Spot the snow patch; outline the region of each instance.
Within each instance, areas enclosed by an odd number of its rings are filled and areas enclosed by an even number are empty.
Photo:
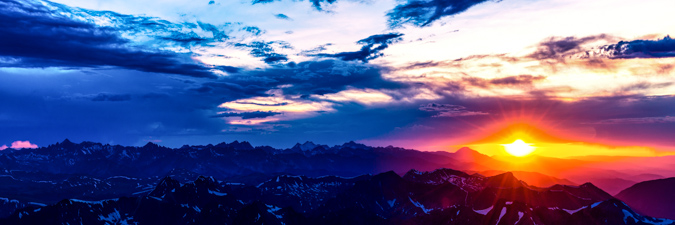
[[[524,213],[522,212],[518,212],[518,218],[519,216],[518,220],[513,224],[518,224],[520,220],[521,220],[524,215]]]
[[[485,215],[490,211],[492,210],[493,206],[491,206],[485,209],[480,210],[476,210],[474,209],[475,212],[480,214]]]
[[[210,190],[208,190],[209,194],[212,194],[218,196],[226,196],[227,194],[228,193],[223,193]]]
[[[503,207],[500,213],[500,215],[496,223],[497,224],[499,224],[499,222],[504,215],[505,215],[507,211],[506,207]]]
[[[603,202],[601,201],[599,202],[593,203],[591,206],[591,208],[593,208],[597,206],[601,203]]]
[[[393,208],[394,205],[396,201],[396,199],[391,200],[387,201],[387,202],[389,205],[389,206]]]
[[[570,215],[575,213],[583,209],[587,208],[587,206],[584,206],[580,208],[574,210],[564,209],[563,210],[570,214]]]
[[[431,209],[427,209],[420,203],[413,200],[409,197],[409,199],[413,205],[414,205],[421,209],[427,214],[431,211],[433,210]]]
[[[107,225],[108,224],[117,224],[117,220],[118,222],[121,218],[121,216],[118,210],[116,208],[115,211],[111,213],[106,216],[100,215],[99,217],[99,221],[105,221]]]

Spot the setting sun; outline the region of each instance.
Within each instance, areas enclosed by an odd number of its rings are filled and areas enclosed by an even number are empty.
[[[535,150],[536,147],[534,147],[530,144],[526,143],[523,140],[519,139],[510,144],[502,144],[507,152],[512,155],[518,157],[522,157],[527,155],[531,153]]]

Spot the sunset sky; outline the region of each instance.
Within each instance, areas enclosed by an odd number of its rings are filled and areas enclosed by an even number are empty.
[[[150,141],[169,147],[247,140],[253,144],[285,148],[304,141],[333,145],[353,140],[378,147],[390,145],[423,150],[453,151],[465,145],[490,155],[504,154],[502,145],[520,139],[538,148],[534,153],[546,156],[615,155],[655,156],[675,153],[675,39],[675,22],[672,18],[673,0],[494,0],[218,0],[209,1],[177,0],[59,0],[53,1],[7,0],[0,2],[0,147],[45,146],[65,139],[140,146]]]

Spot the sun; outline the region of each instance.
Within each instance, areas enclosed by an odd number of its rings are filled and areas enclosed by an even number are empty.
[[[526,143],[522,140],[521,139],[517,139],[517,140],[510,144],[502,144],[507,152],[512,155],[517,157],[521,157],[526,156],[531,153],[537,148],[531,145],[533,144]]]

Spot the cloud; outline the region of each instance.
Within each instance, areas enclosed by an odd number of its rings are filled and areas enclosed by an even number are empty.
[[[321,53],[312,55],[315,56],[333,58],[337,58],[342,60],[347,61],[357,60],[365,62],[375,59],[384,55],[381,51],[389,47],[389,45],[397,42],[402,40],[403,34],[399,33],[390,33],[384,34],[373,35],[359,41],[356,43],[362,45],[362,48],[360,50],[353,52],[342,52],[333,54]]]
[[[276,14],[275,16],[277,19],[286,20],[292,21],[293,19],[284,14]]]
[[[222,103],[217,107],[233,111],[242,119],[232,118],[229,116],[225,116],[226,121],[230,124],[237,125],[259,125],[271,122],[292,120],[311,117],[315,116],[322,112],[333,111],[332,103],[326,102],[321,102],[304,99],[299,96],[293,96],[285,95],[282,89],[274,89],[267,92],[269,96],[261,97],[255,97],[226,102]],[[245,114],[248,118],[243,118]]]
[[[387,13],[389,26],[393,28],[402,26],[406,24],[411,24],[415,26],[424,27],[443,17],[455,15],[463,12],[474,6],[489,1],[487,0],[408,0],[403,4],[397,5],[396,7]]]
[[[547,78],[544,76],[520,75],[516,76],[509,76],[500,78],[488,79],[481,78],[477,77],[467,77],[463,78],[464,81],[473,86],[484,88],[489,88],[495,86],[533,86],[534,82],[541,81]]]
[[[109,101],[113,102],[124,101],[130,101],[131,99],[131,95],[127,94],[116,95],[116,94],[99,93],[99,94],[92,98],[91,100],[94,101]]]
[[[566,37],[551,37],[546,40],[539,43],[535,52],[529,55],[531,57],[539,60],[550,59],[563,60],[566,58],[588,52],[588,46],[583,46],[589,43],[600,41],[616,40],[618,38],[605,34],[598,34],[600,35],[595,35],[583,37],[576,37],[572,36]]]
[[[541,60],[548,59],[553,59],[562,60],[572,58],[578,58],[587,59],[593,63],[598,63],[601,58],[618,59],[645,58],[658,58],[675,57],[675,41],[669,36],[665,36],[664,38],[655,40],[641,40],[619,41],[620,38],[605,34],[594,35],[582,37],[552,37],[538,44],[537,51],[530,55],[530,57]],[[603,42],[616,42],[612,44],[597,45]]]
[[[205,83],[204,86],[212,89],[203,89],[212,93],[219,93],[232,95],[232,91],[236,94],[240,93],[250,95],[266,96],[265,92],[272,89],[276,89],[280,86],[284,86],[283,90],[285,94],[296,95],[308,95],[315,94],[319,95],[335,93],[351,88],[392,89],[399,89],[407,87],[405,83],[396,82],[384,79],[382,75],[384,68],[360,62],[349,62],[337,60],[324,60],[320,61],[308,61],[297,63],[296,67],[284,67],[253,71],[248,71],[221,78],[219,82],[215,82]]]
[[[243,119],[247,119],[264,118],[276,115],[283,114],[279,112],[265,111],[252,111],[250,112],[227,112],[219,113],[218,115],[212,116],[213,118],[232,117],[240,117]]]
[[[599,48],[599,52],[604,52],[609,58],[619,58],[623,59],[630,58],[654,58],[675,57],[675,40],[668,36],[666,36],[659,40],[643,40],[621,41],[619,43],[603,46]]]
[[[458,105],[446,104],[430,103],[428,104],[420,105],[419,110],[430,112],[438,112],[432,117],[456,117],[469,116],[484,115],[488,115],[488,113],[477,111],[469,111],[466,107]]]
[[[323,5],[324,6],[326,5],[323,3],[332,4],[334,3],[338,0],[309,0],[309,1],[316,10],[320,11],[324,11]],[[274,2],[275,0],[252,0],[252,4],[264,4]],[[276,0],[278,1],[280,1],[281,0]]]
[[[35,144],[33,144],[28,141],[14,141],[9,148],[7,145],[4,145],[0,146],[0,150],[4,150],[8,148],[16,149],[31,148],[37,148],[39,147]]]
[[[227,38],[212,25],[199,22],[196,27],[212,32],[213,38],[204,39],[193,32],[181,33],[182,26],[171,27],[171,23],[151,18],[122,15],[111,12],[88,11],[81,9],[75,10],[59,4],[49,2],[23,2],[10,0],[0,3],[0,37],[0,55],[12,63],[3,63],[2,67],[86,67],[103,68],[112,66],[142,71],[185,75],[190,76],[215,78],[214,70],[230,73],[238,72],[238,68],[227,66],[212,66],[195,63],[190,54],[162,50],[142,48],[130,39],[123,37],[120,33],[125,32],[130,35],[153,33],[149,35],[154,37],[160,43],[172,43],[181,46],[187,46],[195,44],[205,44]],[[120,26],[100,26],[91,22],[99,18],[106,19],[110,23]],[[75,19],[65,15],[70,15],[77,18],[83,17],[86,19]],[[52,8],[42,5],[41,3],[51,6]]]
[[[608,125],[627,124],[645,124],[668,123],[675,123],[675,117],[671,116],[664,116],[660,117],[652,117],[630,118],[624,118],[612,119],[602,120],[597,122],[589,123],[590,124]]]
[[[272,64],[283,62],[288,60],[287,56],[283,54],[276,53],[274,49],[288,49],[292,48],[288,43],[281,41],[274,41],[268,42],[260,41],[257,41],[247,44],[238,43],[234,46],[241,47],[246,47],[251,49],[250,54],[255,57],[262,58],[265,63]]]
[[[327,94],[319,96],[316,96],[316,98],[323,99],[331,101],[340,102],[357,102],[366,105],[370,105],[391,103],[394,99],[390,96],[386,94],[376,90],[371,89],[359,90],[353,89],[349,89],[337,93],[331,94]]]

